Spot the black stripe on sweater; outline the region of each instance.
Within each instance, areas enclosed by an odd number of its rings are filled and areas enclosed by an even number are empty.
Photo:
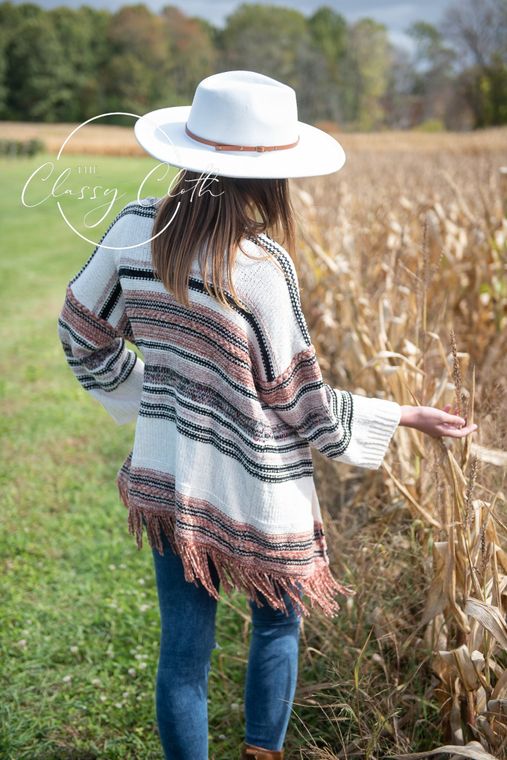
[[[260,347],[262,358],[268,381],[273,380],[276,376],[263,332],[254,315],[238,306],[234,301],[231,295],[226,292],[226,298],[231,307],[240,314],[250,324],[256,335]],[[152,281],[161,281],[151,269],[144,269],[137,267],[119,266],[119,277]],[[194,277],[189,277],[189,289],[199,292],[205,295],[209,295],[206,290],[203,281]],[[213,292],[213,287],[210,282],[210,287]]]
[[[313,471],[313,463],[310,451],[308,446],[308,459],[301,459],[296,462],[287,464],[282,468],[279,464],[275,466],[268,466],[249,457],[228,439],[220,435],[216,431],[204,429],[201,425],[195,424],[179,416],[172,405],[149,404],[143,399],[140,406],[139,417],[155,418],[168,420],[174,423],[179,433],[199,442],[212,444],[221,454],[226,454],[237,460],[250,475],[262,481],[271,482],[280,482],[311,475]],[[295,438],[294,446],[299,447]]]
[[[105,232],[92,253],[84,264],[74,277],[69,281],[69,285],[75,282],[89,264],[105,239],[108,234],[117,222],[124,216],[131,214],[141,217],[154,219],[157,210],[153,207],[146,207],[134,202],[125,207],[113,220]]]

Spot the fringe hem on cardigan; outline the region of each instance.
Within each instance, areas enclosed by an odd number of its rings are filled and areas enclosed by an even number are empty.
[[[182,560],[185,578],[189,582],[200,581],[214,599],[219,600],[219,594],[211,578],[208,563],[210,557],[226,594],[235,589],[242,591],[259,606],[264,606],[258,595],[259,590],[272,607],[290,614],[282,595],[285,591],[300,615],[309,616],[315,607],[319,607],[327,617],[333,618],[341,608],[334,598],[337,592],[347,597],[355,595],[355,590],[340,583],[332,576],[329,565],[321,565],[311,577],[280,576],[271,572],[267,573],[254,567],[249,568],[240,560],[225,554],[211,546],[179,539],[175,533],[175,516],[165,510],[142,509],[130,504],[123,482],[120,479],[117,483],[121,501],[128,510],[128,531],[135,536],[138,549],[142,549],[143,516],[149,545],[163,555],[163,533],[166,537],[172,549]],[[306,606],[295,588],[295,583],[301,587],[301,594],[309,597],[311,610]]]

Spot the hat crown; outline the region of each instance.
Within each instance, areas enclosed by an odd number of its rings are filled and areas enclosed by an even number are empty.
[[[187,123],[189,129],[199,137],[221,143],[228,144],[268,146],[295,142],[298,138],[298,115],[296,94],[293,88],[265,75],[256,72],[239,70],[224,72],[209,76],[200,82],[196,89]]]

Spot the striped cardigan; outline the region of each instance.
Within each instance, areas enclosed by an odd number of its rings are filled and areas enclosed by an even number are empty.
[[[299,591],[331,618],[340,610],[335,594],[354,595],[355,590],[338,582],[331,574],[321,513],[313,476],[312,447],[330,459],[370,469],[379,468],[400,418],[401,408],[396,402],[352,393],[329,386],[323,379],[301,307],[298,279],[294,265],[286,250],[266,235],[245,239],[234,263],[234,286],[245,308],[239,308],[228,295],[229,310],[205,290],[196,257],[193,263],[189,285],[190,309],[176,301],[153,271],[149,241],[159,199],[149,198],[130,203],[119,213],[92,254],[68,285],[58,322],[58,334],[68,364],[82,387],[103,406],[118,425],[136,421],[133,447],[116,474],[120,500],[128,510],[127,525],[141,549],[144,525],[150,545],[163,554],[161,531],[182,559],[187,581],[201,582],[215,599],[220,598],[209,574],[208,559],[212,558],[225,593],[236,587],[260,605],[259,590],[273,607],[287,611],[282,595],[285,590],[304,616],[310,613]],[[143,358],[127,346],[127,342],[137,346]]]

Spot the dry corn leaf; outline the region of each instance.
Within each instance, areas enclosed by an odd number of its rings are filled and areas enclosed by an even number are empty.
[[[444,583],[444,590],[453,613],[455,621],[464,633],[469,634],[471,629],[466,615],[456,601],[456,543],[454,539],[455,528],[452,522],[449,527],[448,553],[446,559],[446,567],[443,575]]]
[[[426,624],[445,609],[446,603],[446,599],[443,590],[445,566],[448,549],[448,545],[446,541],[435,541],[433,544],[433,558],[434,562],[433,571],[433,577],[428,591],[424,608],[421,619],[421,624]]]
[[[425,334],[431,337],[437,341],[439,354],[442,360],[444,365],[447,369],[448,376],[451,373],[447,356],[440,337],[438,334],[428,330]]]
[[[487,718],[483,715],[478,715],[476,723],[477,727],[486,738],[493,747],[498,743],[498,738],[495,734],[490,725]]]
[[[441,576],[435,576],[432,580],[428,591],[421,619],[421,624],[424,625],[426,624],[444,610],[446,602],[443,592],[443,582]]]
[[[461,715],[461,708],[460,701],[461,691],[459,677],[454,678],[454,685],[452,697],[452,703],[449,718],[450,730],[455,743],[459,746],[464,744],[463,727]]]
[[[471,453],[475,455],[479,460],[501,467],[507,467],[507,452],[501,450],[488,448],[473,442],[471,444]]]
[[[507,554],[498,544],[494,543],[494,549],[496,553],[497,560],[504,570],[507,571]]]
[[[406,357],[402,354],[392,351],[385,350],[381,350],[376,353],[363,367],[363,370],[370,366],[376,363],[379,359],[388,358],[398,358],[402,360],[406,365],[412,369],[417,373],[421,375],[425,375],[426,373],[418,367]]]
[[[487,692],[485,688],[481,686],[477,690],[475,694],[475,706],[476,714],[479,715],[485,712],[487,707]]]
[[[405,338],[403,343],[405,352],[410,355],[420,355],[421,351],[420,347],[416,345],[412,342],[406,338]]]
[[[505,624],[501,610],[495,606],[486,604],[479,600],[474,598],[468,598],[465,605],[465,613],[475,619],[485,628],[489,631],[503,648],[507,650],[507,627]]]
[[[488,680],[484,674],[486,662],[483,653],[475,649],[471,655],[471,659],[481,685],[477,688],[475,696],[477,713],[482,713],[485,709],[487,699],[487,695],[490,690],[490,685]]]
[[[470,634],[467,638],[469,649],[482,651],[486,660],[489,652],[485,652],[484,641],[488,634],[487,630],[482,626],[478,620],[471,618],[471,630]]]
[[[497,716],[507,716],[507,699],[492,699],[488,701],[487,706],[488,711],[493,713]]]
[[[440,522],[414,498],[412,496],[408,490],[394,475],[392,471],[385,461],[383,461],[382,466],[387,472],[389,476],[398,489],[403,495],[407,499],[429,524],[437,528],[441,528]]]
[[[305,242],[316,256],[335,274],[340,274],[340,268],[315,240],[312,239],[305,233],[302,225],[301,227],[302,236]]]
[[[501,677],[504,671],[503,667],[498,663],[497,663],[495,659],[491,657],[488,657],[487,660],[488,666],[493,673],[495,673],[496,677],[499,678]]]
[[[428,403],[429,406],[438,406],[442,395],[445,391],[447,387],[448,377],[447,373],[444,373],[436,385],[433,395],[429,398]]]
[[[438,654],[443,659],[458,672],[465,690],[469,691],[473,691],[479,687],[481,683],[471,658],[467,645],[464,644],[457,648],[447,651],[439,651]]]
[[[399,760],[421,758],[441,753],[454,753],[460,757],[469,758],[473,760],[499,760],[495,756],[486,751],[478,741],[472,741],[463,746],[455,745],[443,745],[430,751],[414,753],[389,755],[385,755],[385,757],[397,758]]]
[[[483,672],[485,665],[485,659],[483,653],[477,650],[473,650],[471,655],[471,659],[474,664],[475,668],[479,671]]]
[[[498,679],[493,690],[491,694],[491,699],[496,699],[503,698],[505,694],[507,697],[507,670],[504,670]]]
[[[439,657],[435,657],[432,661],[431,666],[432,671],[435,673],[443,684],[445,684],[450,688],[451,683],[452,679],[452,672],[450,668],[448,663],[443,658]]]

